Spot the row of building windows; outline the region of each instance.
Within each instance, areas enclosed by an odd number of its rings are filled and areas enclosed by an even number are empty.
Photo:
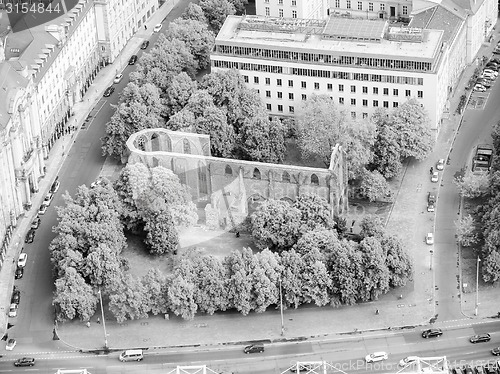
[[[415,77],[399,76],[376,74],[357,73],[333,71],[314,69],[292,68],[284,68],[279,66],[245,63],[230,61],[226,61],[212,60],[211,66],[218,68],[233,69],[248,71],[259,71],[271,73],[288,74],[302,76],[317,77],[335,79],[362,81],[397,84],[412,85],[424,85],[424,79]]]
[[[363,2],[361,1],[357,1],[357,10],[361,10],[360,11],[364,10],[363,7]],[[346,0],[345,9],[352,9],[352,7],[351,0]],[[408,15],[408,6],[402,6],[402,14],[404,15]],[[369,1],[368,6],[368,11],[374,11],[374,3]],[[335,8],[342,8],[341,5],[341,1],[339,0],[335,0]],[[385,12],[385,4],[380,2],[379,7],[379,11],[383,12],[384,10]]]
[[[391,106],[389,101],[383,101],[379,102],[379,100],[372,100],[372,107],[375,108],[381,107],[386,108],[390,108]],[[277,104],[277,111],[282,114],[284,109],[284,104]],[[369,108],[369,101],[366,99],[362,99],[362,107]],[[338,101],[338,105],[345,105],[345,98],[339,96]],[[357,101],[355,98],[351,98],[350,101],[351,106],[357,106]],[[266,103],[266,107],[268,111],[272,111],[272,103]],[[396,108],[399,107],[399,102],[392,102],[392,108]],[[294,113],[294,106],[288,106],[289,113]],[[305,100],[307,99],[307,95],[302,95],[302,99]],[[355,113],[354,111],[350,113]]]
[[[283,18],[284,16],[284,10],[281,8],[279,8],[278,11],[278,17]],[[265,7],[265,16],[270,16],[270,9],[269,7]],[[297,18],[297,12],[296,10],[292,10],[291,13],[292,18]]]
[[[289,173],[285,171],[281,176],[282,183],[283,182],[291,183],[291,177]],[[313,185],[319,185],[319,179],[317,175],[313,173],[310,177],[310,183]],[[252,173],[252,177],[255,179],[261,179],[261,173],[259,169],[255,167]],[[226,164],[225,169],[225,175],[228,176],[233,176],[233,171],[231,166]]]
[[[289,91],[288,96],[288,100],[295,100],[295,94]],[[278,91],[276,94],[277,99],[283,99],[283,92]],[[411,90],[405,90],[405,97],[410,99],[411,95]],[[423,99],[423,91],[417,91],[417,96],[419,99]],[[271,91],[266,89],[265,94],[266,98],[271,98]],[[393,96],[398,96],[399,92],[397,89],[393,89]],[[384,95],[389,95],[389,89],[384,87]],[[363,103],[363,106],[367,106],[368,99],[362,99]],[[374,94],[378,94],[379,90],[374,86],[373,91]],[[307,100],[307,94],[302,94],[302,100]],[[356,105],[355,103],[355,99],[351,99],[351,105]],[[355,91],[350,90],[354,93]],[[343,90],[341,91],[338,92],[343,92]],[[353,104],[353,100],[354,100],[354,104]],[[367,87],[362,87],[365,88]]]
[[[415,71],[420,71],[424,72],[432,70],[432,63],[419,61],[409,60],[390,59],[344,56],[338,56],[315,53],[298,52],[282,50],[276,50],[260,48],[233,46],[217,44],[214,48],[214,52],[224,55],[237,56],[246,56],[259,58],[276,60],[299,61],[309,63],[313,63],[329,65],[337,65],[363,67],[373,67],[383,69],[391,69]]]
[[[291,0],[291,5],[292,7],[296,7],[297,5],[297,0]],[[278,5],[284,5],[284,0],[278,0]],[[270,2],[269,0],[265,0],[265,3],[269,3]]]

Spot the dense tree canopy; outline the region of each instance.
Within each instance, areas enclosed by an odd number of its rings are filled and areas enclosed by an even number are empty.
[[[202,0],[198,3],[202,9],[209,24],[211,26],[215,33],[218,33],[222,26],[227,16],[235,14],[236,10],[234,5],[231,1],[227,0]]]

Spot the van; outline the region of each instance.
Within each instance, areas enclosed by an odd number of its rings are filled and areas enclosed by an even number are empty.
[[[127,350],[121,353],[119,357],[119,360],[123,362],[130,361],[141,361],[143,358],[143,351],[139,349],[135,350]]]

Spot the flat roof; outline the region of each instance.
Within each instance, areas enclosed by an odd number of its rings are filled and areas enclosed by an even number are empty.
[[[242,16],[228,16],[216,39],[216,45],[227,45],[258,48],[262,47],[285,51],[319,53],[335,55],[399,59],[426,62],[433,62],[438,57],[442,44],[443,30],[422,30],[422,40],[417,42],[407,41],[399,41],[383,39],[377,42],[357,40],[344,40],[324,38],[324,33],[318,34],[298,32],[275,32],[266,29],[260,30],[246,30],[238,27],[243,18]],[[374,23],[372,28],[358,28],[355,32],[366,35],[378,34],[382,27],[381,23],[374,21],[369,21]],[[345,34],[349,29],[345,24],[355,21],[349,18],[347,22],[337,23],[339,26],[331,26],[330,32],[336,31],[340,32],[341,27]],[[335,18],[336,22],[340,18]]]
[[[327,22],[323,34],[329,36],[365,39],[382,39],[384,35],[387,25],[386,21],[374,20],[366,20],[330,17]]]

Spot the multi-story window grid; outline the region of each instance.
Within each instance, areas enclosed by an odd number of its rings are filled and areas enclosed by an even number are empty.
[[[339,84],[338,87],[339,92],[343,92],[344,90],[344,85],[343,84]]]
[[[417,91],[417,97],[422,99],[423,97],[423,91]]]
[[[385,11],[385,5],[386,4],[382,3],[380,5],[380,11]]]
[[[255,75],[254,79],[254,83],[257,84],[259,83],[259,77],[256,77]]]
[[[335,0],[335,8],[340,8],[340,0]]]
[[[294,113],[294,106],[289,106],[289,111],[290,113]]]
[[[327,83],[327,89],[328,91],[332,91],[333,89],[333,85],[331,83]]]
[[[343,97],[339,97],[339,104],[343,105],[344,103],[344,98]]]
[[[270,98],[271,96],[271,91],[267,90],[266,91],[266,97]]]
[[[281,87],[282,85],[282,79],[278,78],[277,81],[277,86]]]
[[[356,86],[355,85],[351,85],[350,89],[351,93],[355,93],[356,91]]]
[[[410,97],[411,95],[411,91],[409,90],[405,90],[405,95],[406,97]]]
[[[383,107],[385,108],[389,108],[389,102],[387,101],[383,101]]]
[[[373,93],[374,95],[378,95],[378,90],[379,92],[378,87],[373,87]]]
[[[362,93],[364,94],[368,94],[368,87],[364,86],[362,88]]]
[[[373,100],[373,107],[378,107],[378,100]]]
[[[216,53],[223,55],[236,56],[247,56],[251,57],[258,56],[264,59],[271,59],[277,61],[287,61],[304,62],[308,63],[313,62],[327,66],[360,66],[373,67],[381,69],[423,72],[427,72],[432,71],[432,63],[419,61],[384,58],[359,57],[349,56],[335,56],[327,54],[274,50],[261,48],[220,45],[216,45]],[[293,68],[291,74],[296,75],[305,75],[304,71],[308,71],[312,76],[320,76],[315,74],[321,74],[322,77],[329,78],[362,80],[369,76],[371,81],[375,81],[384,82],[381,80],[377,80],[377,74],[363,74],[355,75],[354,73],[340,72],[331,72],[327,70],[301,69]],[[255,70],[262,71],[260,67],[268,65],[251,64],[249,63],[227,62],[219,61],[221,65],[216,67],[230,68],[234,68],[242,70]],[[394,81],[389,83],[402,83],[395,80],[417,80],[417,78],[403,77],[391,77]],[[272,66],[273,71],[277,69],[282,73],[284,69],[280,66]],[[403,83],[405,84],[424,84],[422,83]],[[383,75],[378,75],[378,77],[383,77]]]
[[[351,106],[356,106],[356,99],[352,98],[350,100]]]
[[[292,10],[292,18],[297,18],[297,11],[296,10]]]
[[[284,15],[283,9],[281,7],[279,10],[279,16],[281,19]]]
[[[265,79],[265,83],[266,85],[270,85],[271,81],[270,83],[270,78],[266,77]]]
[[[374,10],[373,5],[373,4],[371,1],[368,6],[369,11],[372,12],[373,12],[373,8]]]
[[[269,111],[273,110],[272,109],[272,107],[270,103],[267,103],[266,105],[266,109]]]
[[[301,97],[301,98],[303,101],[307,100],[307,95],[306,94],[302,94]]]
[[[314,82],[314,88],[315,90],[319,90],[320,89],[320,85],[319,82]]]
[[[293,87],[294,86],[293,81],[294,80],[288,80],[288,87]]]
[[[406,6],[402,6],[402,14],[404,15],[408,15],[408,7]]]
[[[306,89],[307,87],[307,83],[305,81],[301,81],[301,88]]]
[[[297,4],[296,5],[296,0],[292,0],[291,2],[291,6],[295,7]]]
[[[270,16],[270,8],[269,7],[265,7],[265,14],[266,16]]]
[[[346,7],[347,9],[351,9],[351,0],[347,0],[346,3]]]
[[[249,83],[249,77],[245,75],[246,76],[242,76],[244,77],[244,81],[245,83]]]
[[[362,101],[362,105],[365,107],[369,106],[368,105],[368,100],[367,99],[363,99]]]
[[[361,1],[358,1],[358,10],[363,10],[363,5]]]
[[[282,92],[277,92],[277,97],[278,99],[282,99]]]
[[[289,93],[289,100],[294,100],[294,93]]]
[[[389,95],[389,88],[383,88],[383,95]]]
[[[398,96],[398,89],[393,89],[393,94],[394,96]]]
[[[397,108],[398,106],[398,102],[393,102],[393,108]]]
[[[279,105],[277,106],[278,108],[278,112],[283,112],[283,105]]]
[[[283,5],[283,0],[278,0],[278,5]]]

